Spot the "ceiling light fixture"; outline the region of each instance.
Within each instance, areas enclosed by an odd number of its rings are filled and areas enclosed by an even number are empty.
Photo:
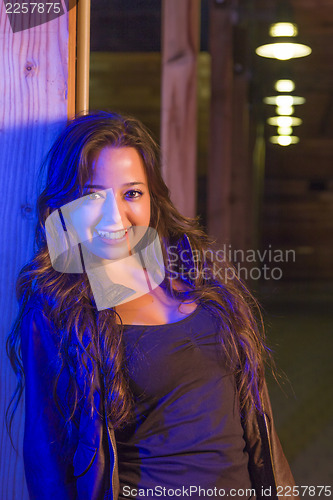
[[[282,127],[278,127],[277,129],[277,133],[282,136],[291,136],[293,131],[292,127],[288,126],[284,126]]]
[[[287,79],[280,79],[275,82],[275,90],[278,92],[293,92],[295,88],[295,84],[293,80]]]
[[[299,142],[299,137],[295,136],[282,135],[278,136],[271,136],[269,139],[271,143],[280,145],[281,146],[288,146],[292,144],[295,144]]]
[[[267,119],[267,123],[270,125],[281,127],[286,127],[297,126],[301,125],[303,121],[300,118],[291,116],[275,116]]]
[[[276,109],[276,114],[279,115],[292,115],[294,112],[294,107],[292,106],[277,106]]]
[[[293,42],[285,41],[281,41],[279,42],[271,43],[260,46],[256,49],[256,54],[262,57],[278,59],[279,60],[289,60],[289,59],[305,57],[311,54],[312,50],[309,46],[302,44]]]
[[[265,97],[263,100],[264,104],[275,105],[279,107],[290,107],[290,106],[303,104],[306,102],[305,98],[299,96],[287,95],[276,95],[278,96],[273,96]]]
[[[298,34],[298,28],[296,24],[295,23],[287,22],[278,22],[270,25],[269,34],[272,37],[296,37]]]
[[[297,24],[293,20],[293,15],[292,8],[289,1],[285,0],[277,0],[277,7],[276,18],[278,21],[271,24],[269,30],[270,39],[264,44],[257,47],[255,51],[257,55],[267,58],[272,58],[280,60],[286,60],[308,56],[313,51],[310,47],[297,41],[298,31]],[[273,37],[274,41],[271,40]]]

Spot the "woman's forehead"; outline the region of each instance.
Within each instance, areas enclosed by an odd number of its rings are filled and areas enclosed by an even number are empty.
[[[109,184],[114,182],[123,184],[136,182],[139,183],[146,183],[147,181],[146,173],[143,161],[140,155],[136,149],[132,147],[121,147],[107,146],[100,150],[95,156],[92,161],[91,177],[91,181],[105,187]]]

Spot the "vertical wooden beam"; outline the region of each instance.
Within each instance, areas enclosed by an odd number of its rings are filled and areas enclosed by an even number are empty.
[[[248,97],[248,80],[246,74],[242,73],[234,76],[233,91],[233,122],[232,155],[231,216],[231,231],[230,229],[231,242],[233,249],[240,249],[245,250],[251,248],[253,243],[252,197],[253,187],[253,181],[252,164],[250,160],[249,143],[249,120]]]
[[[0,51],[2,55],[2,62],[0,78],[0,142],[0,182],[2,193],[0,200],[0,218],[1,222],[0,243],[0,309],[1,313],[0,336],[0,359],[1,379],[0,402],[1,411],[0,474],[0,499],[23,500],[28,499],[23,467],[22,444],[24,413],[22,404],[18,407],[14,421],[13,436],[18,453],[13,450],[5,429],[4,410],[7,406],[16,384],[15,377],[6,355],[5,342],[17,311],[15,296],[15,284],[19,270],[31,257],[36,222],[35,205],[38,188],[37,176],[42,160],[67,118],[67,114],[73,112],[67,108],[73,105],[74,58],[69,49],[74,44],[69,39],[75,36],[75,29],[69,34],[69,13],[64,12],[54,19],[36,26],[13,33],[5,8],[5,3],[1,1],[0,12]],[[73,20],[74,10],[69,12]]]
[[[77,25],[77,60],[76,75],[77,79],[76,88],[76,113],[87,112],[89,109],[89,79],[90,57],[90,8],[91,10],[90,0],[80,0],[77,7],[77,16],[78,20]]]
[[[208,189],[207,196],[208,200],[207,215],[208,232],[220,245],[231,243],[231,223],[232,183],[231,174],[232,170],[233,94],[233,37],[232,14],[229,2],[219,2],[211,0],[210,7],[210,42],[211,64],[211,102],[210,137],[207,174],[208,178]]]
[[[77,6],[73,5],[68,12],[68,79],[67,110],[67,117],[70,118],[74,117],[76,110],[76,59],[77,37]]]
[[[162,169],[164,179],[170,189],[172,200],[182,214],[189,216],[195,216],[196,210],[196,180],[197,130],[196,126],[197,118],[197,56],[199,48],[199,34],[200,0],[163,0],[162,9],[162,102],[161,125]]]

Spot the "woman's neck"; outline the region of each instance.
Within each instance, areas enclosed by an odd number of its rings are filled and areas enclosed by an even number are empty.
[[[176,322],[191,314],[196,309],[197,304],[193,302],[182,302],[178,299],[169,295],[163,288],[159,286],[149,293],[131,301],[116,306],[116,310],[122,320],[123,324],[152,325],[158,325]]]

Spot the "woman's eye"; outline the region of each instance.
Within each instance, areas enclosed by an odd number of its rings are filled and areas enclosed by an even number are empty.
[[[101,198],[101,195],[98,193],[95,192],[88,194],[88,198],[92,200],[96,200]]]
[[[136,190],[130,190],[125,193],[125,198],[130,199],[134,199],[138,198],[143,195],[142,191]]]

